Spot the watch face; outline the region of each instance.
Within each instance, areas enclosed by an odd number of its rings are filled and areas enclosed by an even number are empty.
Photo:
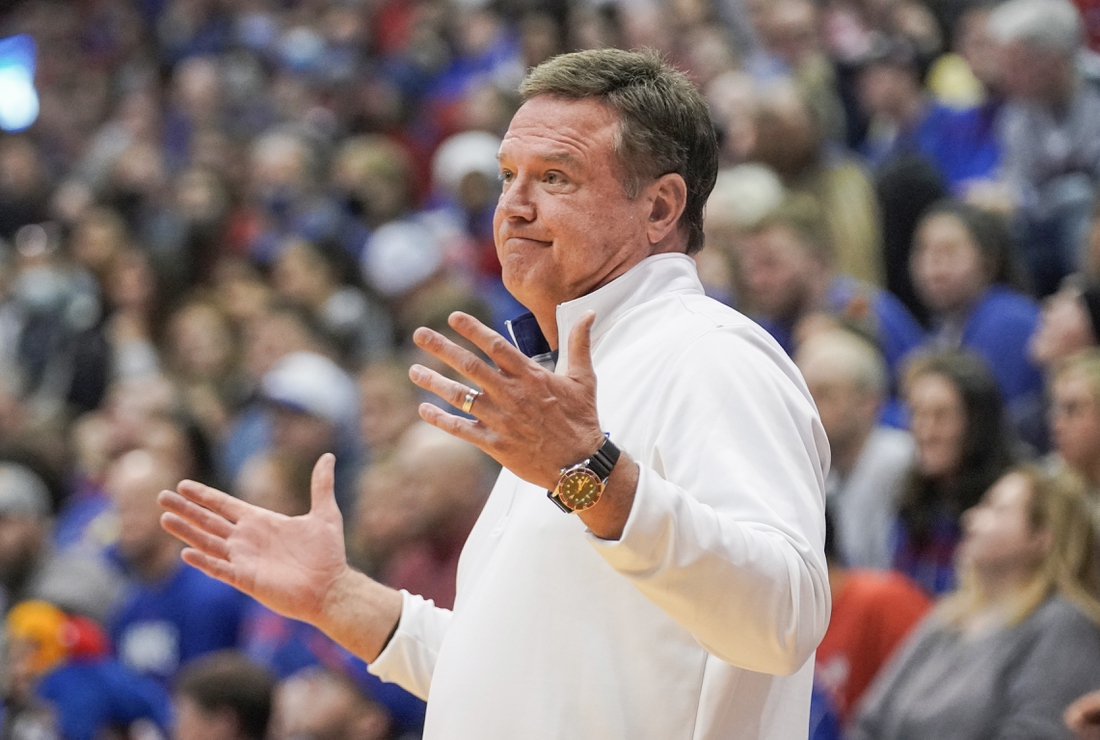
[[[571,509],[575,511],[580,511],[590,508],[598,501],[605,485],[593,472],[587,469],[571,471],[563,477],[559,484],[557,492],[561,500]]]

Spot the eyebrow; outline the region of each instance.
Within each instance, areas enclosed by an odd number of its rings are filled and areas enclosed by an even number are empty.
[[[540,156],[539,158],[552,163],[568,165],[578,165],[579,161],[576,157],[566,152],[558,152]],[[499,164],[502,160],[502,156],[498,151],[496,157]]]

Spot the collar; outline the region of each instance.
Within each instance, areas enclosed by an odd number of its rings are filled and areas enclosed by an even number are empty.
[[[617,278],[590,293],[557,306],[556,317],[558,327],[559,351],[552,352],[533,315],[529,313],[506,323],[512,342],[526,355],[545,365],[549,362],[565,368],[568,362],[568,339],[572,328],[585,312],[594,310],[596,317],[592,329],[592,343],[593,349],[605,333],[624,315],[634,308],[658,296],[676,293],[703,295],[704,291],[698,277],[694,259],[682,253],[668,253],[648,257]]]

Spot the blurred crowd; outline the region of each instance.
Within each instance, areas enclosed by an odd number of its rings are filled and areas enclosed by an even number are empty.
[[[311,627],[283,618],[180,562],[181,544],[160,530],[156,493],[190,477],[291,517],[308,510],[311,465],[323,451],[337,453],[337,489],[351,562],[384,583],[453,605],[458,553],[493,483],[497,466],[479,451],[419,421],[420,392],[406,377],[409,363],[436,364],[411,345],[411,330],[423,324],[452,335],[446,316],[460,309],[501,330],[523,310],[502,286],[491,226],[499,179],[496,156],[526,70],[563,51],[606,46],[657,49],[705,91],[719,135],[724,165],[706,211],[707,248],[695,256],[707,293],[755,318],[796,360],[818,405],[833,451],[827,503],[834,619],[819,653],[811,738],[988,737],[1093,737],[1100,719],[1100,584],[1100,2],[1090,0],[17,0],[4,4],[0,36],[29,33],[37,44],[40,117],[24,134],[0,134],[0,608],[5,620],[0,738],[416,739],[425,707]]]

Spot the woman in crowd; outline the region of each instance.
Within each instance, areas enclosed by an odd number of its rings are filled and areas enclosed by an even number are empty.
[[[979,500],[984,491],[1012,465],[1013,446],[1004,415],[1004,407],[994,378],[981,359],[971,354],[952,351],[921,356],[913,361],[906,374],[904,388],[917,455],[901,498],[894,553],[894,567],[933,593],[943,593],[954,584],[954,551],[960,535],[959,517]]]
[[[1023,293],[1019,270],[1012,258],[1011,243],[1005,224],[996,216],[961,202],[941,200],[923,215],[917,229],[910,259],[910,269],[916,291],[931,317],[934,330],[929,342],[936,348],[966,348],[981,357],[993,372],[1005,400],[1012,423],[1027,441],[1042,444],[1042,376],[1027,354],[1028,342],[1039,320],[1039,305]]]
[[[852,735],[855,740],[948,737],[1065,737],[1062,714],[1079,695],[1100,684],[1100,604],[1087,573],[1096,553],[1096,535],[1088,520],[1085,494],[1075,476],[1048,476],[1034,465],[1018,467],[1000,479],[964,517],[965,535],[959,549],[960,586],[933,612],[870,689]]]

